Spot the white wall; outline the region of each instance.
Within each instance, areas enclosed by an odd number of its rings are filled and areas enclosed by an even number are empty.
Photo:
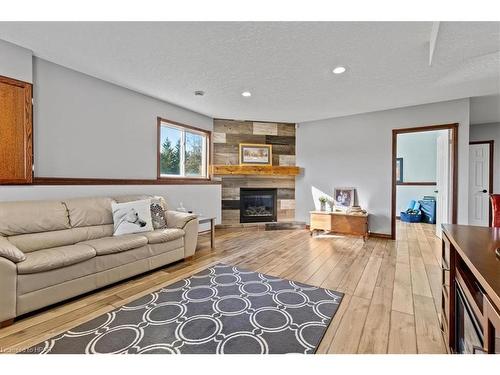
[[[211,130],[214,122],[211,118],[74,71],[38,58],[33,58],[34,114],[34,129],[35,177],[113,178],[126,179],[155,179],[157,171],[157,116]],[[185,207],[208,216],[216,216],[219,223],[221,216],[221,204],[220,185],[102,186],[0,186],[0,200],[47,199],[57,199],[67,197],[144,193],[165,195],[171,206],[176,208],[181,200]],[[9,62],[13,66],[17,60],[23,65],[26,57],[22,48],[10,44],[11,51]]]
[[[468,153],[469,131],[469,99],[457,100],[369,113],[304,123],[299,124],[297,132],[297,165],[304,168],[304,173],[296,178],[296,220],[309,222],[309,211],[315,207],[310,190],[314,187],[330,194],[335,186],[356,186],[359,204],[370,211],[370,228],[372,232],[389,234],[391,229],[391,183],[392,129],[440,124],[459,123],[459,145],[458,166],[459,170],[458,209],[458,223],[466,224],[468,220]]]
[[[199,114],[74,71],[40,59],[34,58],[34,70],[35,172],[35,176],[106,178],[139,178],[149,179],[156,178],[157,170],[157,116],[211,130],[213,126],[213,119]]]
[[[140,185],[101,186],[97,185],[73,186],[46,186],[35,185],[31,186],[0,186],[0,201],[37,200],[42,199],[55,200],[67,198],[94,196],[113,196],[133,194],[148,194],[165,196],[169,209],[176,209],[181,201],[187,210],[191,210],[204,216],[216,216],[220,221],[221,215],[221,192],[220,185]],[[199,230],[207,230],[209,225],[205,225]]]
[[[437,137],[442,131],[429,131],[431,132],[408,133],[398,134],[397,157],[403,158],[403,182],[436,182],[436,171]],[[399,216],[401,211],[406,211],[409,201],[422,199],[424,195],[428,195],[435,196],[435,186],[411,186],[397,185],[396,204],[396,215]]]
[[[481,141],[494,140],[494,186],[493,184],[494,191],[492,192],[499,194],[500,192],[500,123],[494,123],[490,124],[483,124],[471,125],[470,130],[470,141]]]
[[[403,182],[423,182],[436,181],[436,169],[437,139],[438,131],[432,131],[430,132],[406,133],[398,135],[397,144],[397,158],[403,158]]]
[[[25,82],[32,83],[32,52],[29,50],[24,48],[2,40],[0,40],[0,76],[3,76],[16,79]]]

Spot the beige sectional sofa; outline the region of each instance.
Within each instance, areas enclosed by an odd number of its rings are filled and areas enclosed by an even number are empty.
[[[55,303],[193,255],[196,247],[198,234],[198,221],[194,215],[167,210],[163,199],[161,199],[167,218],[167,228],[144,233],[113,236],[112,200],[123,202],[151,198],[144,196],[131,196],[70,199],[59,201],[0,202],[0,255],[0,299],[0,323],[9,321],[18,316]]]

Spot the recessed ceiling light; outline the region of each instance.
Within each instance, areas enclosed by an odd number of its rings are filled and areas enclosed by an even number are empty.
[[[202,96],[206,93],[202,90],[196,90],[195,92],[194,90],[194,95],[197,96]]]
[[[244,97],[251,97],[252,93],[251,95],[251,92],[247,91],[245,91],[240,94]]]
[[[332,72],[335,74],[341,74],[345,72],[346,70],[346,68],[342,66],[338,66],[334,68]]]

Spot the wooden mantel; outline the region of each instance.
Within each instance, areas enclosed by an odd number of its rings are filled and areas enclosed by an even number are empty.
[[[297,176],[300,172],[300,168],[295,166],[261,166],[239,165],[212,165],[212,175],[263,175],[286,176]]]

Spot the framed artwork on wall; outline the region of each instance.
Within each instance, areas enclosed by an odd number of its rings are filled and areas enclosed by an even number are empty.
[[[396,183],[402,183],[403,181],[403,158],[397,158],[396,161]]]
[[[349,187],[338,187],[334,189],[335,208],[345,209],[354,206],[355,194],[355,188]]]
[[[264,144],[243,144],[239,144],[239,155],[240,165],[272,165],[272,145]]]

